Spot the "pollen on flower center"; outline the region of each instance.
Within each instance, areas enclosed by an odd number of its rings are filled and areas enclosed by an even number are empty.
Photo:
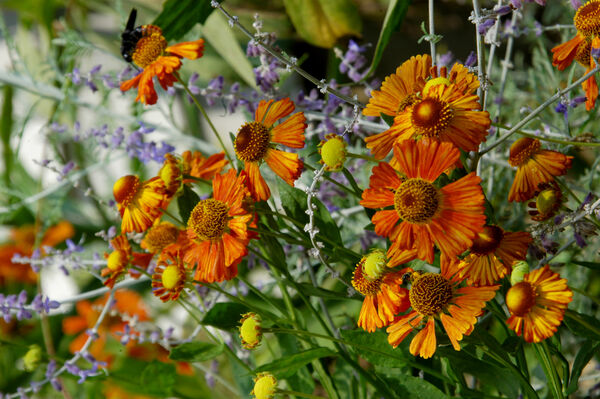
[[[596,0],[592,0],[578,8],[574,18],[574,25],[579,32],[585,36],[598,35],[600,32],[600,1]]]
[[[261,122],[251,122],[243,124],[238,133],[234,145],[238,158],[246,162],[254,162],[263,159],[269,146],[270,140],[269,130]]]
[[[113,194],[116,201],[123,207],[127,207],[137,193],[140,186],[140,181],[138,177],[134,175],[126,175],[117,180],[113,186]]]
[[[496,226],[485,226],[483,230],[474,238],[473,243],[471,249],[471,253],[478,255],[486,255],[494,252],[498,247],[503,237],[502,229]]]
[[[382,282],[382,275],[378,278],[374,279],[370,278],[366,274],[364,269],[367,257],[369,256],[364,256],[357,265],[353,273],[352,282],[353,287],[359,292],[365,296],[370,295],[375,295],[380,291],[380,287]]]
[[[175,265],[170,265],[163,271],[161,279],[164,288],[168,290],[172,290],[176,286],[180,279],[179,272],[179,268]]]
[[[394,206],[400,217],[405,220],[412,223],[424,223],[431,219],[435,214],[439,206],[439,197],[438,190],[430,183],[422,179],[414,178],[406,181],[396,190],[394,197]]]
[[[510,150],[510,154],[508,162],[512,166],[518,166],[526,161],[541,148],[541,144],[539,140],[526,137],[524,137],[512,143]]]
[[[412,281],[412,286],[409,294],[409,298],[412,308],[423,315],[433,315],[438,313],[449,303],[453,296],[452,289],[450,282],[440,274],[432,273],[424,273]]]
[[[168,245],[176,242],[178,237],[179,231],[175,226],[169,223],[161,223],[149,229],[143,241],[144,246],[151,252],[156,253],[161,251]]]
[[[227,226],[228,218],[228,207],[224,202],[214,199],[205,199],[207,200],[200,201],[191,212],[188,222],[188,227],[192,229],[200,240],[215,240],[221,238]]]
[[[167,46],[167,40],[162,36],[162,32],[159,27],[152,25],[144,26],[144,36],[137,42],[136,47],[132,55],[132,59],[135,64],[141,68],[145,68],[163,54]]]
[[[385,252],[381,250],[375,250],[368,254],[365,258],[363,265],[363,270],[368,280],[372,281],[382,277],[386,267],[386,260]]]
[[[431,98],[427,98],[417,103],[413,108],[411,118],[411,122],[417,134],[429,137],[437,137],[443,130],[447,128],[453,116],[453,112],[447,103]]]
[[[398,113],[403,111],[408,107],[414,104],[418,99],[416,95],[414,94],[409,94],[401,100],[398,106],[397,113],[398,111]]]
[[[520,317],[526,315],[535,304],[536,294],[533,288],[529,282],[523,281],[516,284],[509,289],[506,295],[506,304],[510,312],[514,315]]]

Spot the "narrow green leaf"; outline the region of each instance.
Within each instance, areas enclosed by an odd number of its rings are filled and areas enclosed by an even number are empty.
[[[284,0],[284,4],[287,12],[296,30],[301,37],[309,43],[319,47],[330,48],[334,45],[339,38],[346,36],[359,36],[361,31],[362,23],[357,7],[351,0]]]
[[[167,0],[163,5],[163,9],[152,24],[161,27],[164,37],[168,40],[175,40],[180,38],[193,28],[196,23],[204,23],[213,10],[210,4],[210,0]]]
[[[287,356],[285,356],[272,362],[259,367],[255,370],[255,373],[263,372],[267,371],[273,374],[276,378],[281,379],[289,377],[295,374],[300,369],[309,363],[320,358],[337,356],[337,353],[328,348],[320,347],[318,348],[313,348]]]
[[[436,387],[426,380],[408,375],[401,375],[397,376],[388,376],[384,377],[385,380],[390,382],[390,384],[394,389],[397,398],[426,399],[449,399],[446,395]]]
[[[237,328],[241,319],[243,314],[248,312],[249,308],[243,305],[236,303],[224,302],[222,303],[216,303],[209,311],[202,320],[202,324],[210,325],[222,329],[227,330]]]
[[[570,263],[589,268],[595,270],[600,270],[600,262],[593,262],[581,261],[577,261],[571,260]]]
[[[190,342],[174,347],[171,351],[169,358],[176,361],[197,362],[203,362],[212,359],[224,352],[224,344],[215,344],[203,342]]]
[[[359,187],[354,178],[354,177],[347,168],[344,167],[342,171],[347,180],[349,181],[352,188],[359,196],[361,196],[363,190]]]
[[[148,394],[161,397],[166,397],[171,396],[176,377],[176,372],[175,365],[157,361],[153,361],[144,369],[140,377],[140,386],[139,393]]]
[[[6,186],[9,186],[11,181],[11,172],[13,161],[13,155],[12,148],[10,144],[13,122],[13,89],[11,85],[5,85],[3,91],[4,95],[2,109],[0,117],[0,137],[3,149],[4,171],[4,181]]]
[[[349,298],[346,294],[346,292],[337,292],[325,289],[318,287],[316,287],[309,283],[300,283],[296,286],[300,287],[303,293],[308,296],[321,297],[321,298],[341,300],[353,299],[362,301],[363,299],[357,296],[351,297]]]
[[[380,113],[380,116],[383,121],[389,126],[391,127],[393,125],[394,121],[394,117],[386,114]]]
[[[341,334],[344,340],[356,345],[356,350],[362,358],[375,365],[383,367],[395,368],[399,367],[406,366],[408,362],[415,359],[408,351],[408,339],[397,348],[393,348],[387,341],[387,334],[382,331],[376,331],[371,334],[361,329],[355,330],[341,330]],[[369,348],[373,350],[365,350],[361,348]]]
[[[206,20],[202,29],[202,33],[205,39],[215,50],[234,70],[249,86],[256,87],[256,81],[252,65],[246,56],[235,36],[225,17],[219,12],[214,12]]]
[[[187,185],[183,185],[183,193],[177,199],[178,206],[179,210],[179,214],[182,221],[187,222],[191,213],[191,212],[200,200],[199,196]]]
[[[564,323],[573,334],[596,340],[600,340],[600,322],[596,318],[568,309],[565,313]]]
[[[405,17],[410,1],[411,0],[390,0],[378,41],[376,46],[372,61],[366,76],[370,76],[374,72],[377,67],[390,40],[392,33],[399,29]]]
[[[587,340],[581,347],[576,356],[571,370],[571,376],[569,384],[566,390],[566,394],[569,395],[577,391],[579,387],[578,381],[583,369],[590,361],[593,357],[600,349],[600,342],[595,342],[591,340]]]

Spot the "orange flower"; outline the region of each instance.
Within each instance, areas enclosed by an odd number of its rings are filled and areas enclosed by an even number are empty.
[[[111,240],[111,244],[114,250],[109,254],[106,252],[104,256],[107,260],[107,267],[101,271],[101,277],[111,276],[104,281],[104,285],[112,288],[117,280],[123,277],[125,273],[129,270],[130,275],[135,278],[140,277],[140,272],[129,268],[132,265],[138,266],[144,270],[147,268],[154,254],[141,253],[133,252],[130,244],[124,235],[120,235]]]
[[[484,196],[479,184],[481,179],[473,172],[458,180],[439,188],[433,184],[441,174],[458,160],[461,152],[451,144],[422,138],[418,143],[412,140],[402,142],[394,147],[394,159],[404,176],[400,176],[388,163],[382,162],[374,168],[370,181],[370,187],[363,192],[360,204],[369,208],[379,209],[393,206],[393,209],[378,210],[372,217],[376,233],[385,237],[389,237],[392,242],[387,254],[390,259],[389,266],[393,266],[417,257],[432,263],[434,259],[434,243],[446,256],[457,256],[471,246],[476,234],[482,230],[486,219],[484,212]]]
[[[66,317],[63,321],[63,332],[69,335],[80,333],[69,345],[70,352],[74,353],[80,350],[84,345],[88,338],[87,330],[93,328],[97,321],[101,311],[109,297],[108,292],[104,297],[96,299],[93,304],[87,300],[81,301],[76,304],[77,316]],[[98,337],[91,345],[89,351],[92,356],[100,361],[110,362],[114,357],[103,350],[110,334],[123,331],[126,323],[122,321],[121,316],[113,316],[107,315],[97,329]],[[127,290],[120,290],[115,292],[114,301],[114,306],[120,315],[127,315],[131,317],[135,317],[140,321],[145,321],[149,319],[147,311],[140,296],[136,292]]]
[[[183,166],[184,173],[197,178],[209,180],[213,178],[216,174],[221,172],[222,170],[228,163],[223,152],[211,155],[207,158],[204,157],[201,152],[197,151],[193,153],[189,151],[185,151],[182,155],[183,162],[184,168]]]
[[[36,236],[39,229],[33,225],[27,225],[11,229],[11,238],[9,242],[0,245],[0,286],[3,286],[10,282],[16,281],[34,285],[37,281],[37,274],[29,264],[13,263],[12,258],[16,255],[30,257],[33,253],[36,243]],[[73,236],[75,232],[73,226],[67,221],[62,221],[57,224],[47,229],[39,242],[39,247],[43,255],[44,247],[52,247],[60,243]]]
[[[540,140],[524,137],[511,144],[510,152],[509,165],[517,167],[516,175],[510,190],[508,198],[509,202],[515,201],[522,202],[531,199],[539,188],[539,184],[548,183],[554,181],[554,177],[564,175],[571,166],[573,157],[551,150],[542,150]]]
[[[178,43],[172,46],[167,46],[167,41],[162,35],[162,31],[159,27],[152,25],[143,25],[142,30],[142,37],[138,41],[132,56],[133,62],[139,67],[143,69],[138,75],[131,79],[122,83],[120,87],[121,91],[126,91],[134,87],[139,89],[136,100],[149,105],[155,104],[157,100],[157,94],[154,88],[153,78],[157,77],[159,83],[165,91],[177,81],[177,72],[182,65],[181,58],[196,59],[203,55],[204,43],[202,39],[194,41]]]
[[[271,169],[287,183],[292,186],[302,173],[303,165],[297,154],[285,152],[274,148],[274,144],[280,144],[292,148],[303,148],[305,144],[304,132],[306,128],[304,112],[295,113],[286,120],[273,126],[275,122],[291,114],[295,108],[293,103],[288,97],[278,101],[261,101],[256,109],[254,122],[246,123],[239,129],[234,145],[237,157],[244,162],[244,171],[248,177],[247,184],[253,198],[258,201],[270,199],[270,191],[259,170],[260,164],[264,160]]]
[[[472,93],[480,86],[476,76],[472,74],[462,64],[455,64],[448,75],[445,68],[431,68],[431,72],[425,69],[432,63],[430,57],[426,55],[414,57],[399,67],[395,75],[388,76],[382,85],[382,92],[372,91],[372,97],[362,114],[378,117],[380,112],[395,117],[393,125],[386,131],[370,136],[365,141],[376,159],[382,159],[388,154],[394,144],[416,137],[423,136],[451,142],[464,150],[476,150],[487,134],[490,124],[489,113],[479,110],[478,97]]]
[[[547,265],[540,269],[537,269],[525,275],[523,280],[510,288],[506,295],[506,304],[512,316],[507,321],[508,326],[515,331],[517,335],[523,335],[526,342],[539,342],[554,335],[563,318],[565,310],[572,299],[572,292],[567,285],[567,279],[561,279],[559,274],[551,271]]]
[[[160,178],[155,177],[145,182],[140,182],[139,177],[132,175],[126,175],[117,180],[113,187],[113,192],[122,220],[121,229],[122,233],[133,232],[142,232],[148,229],[162,214],[162,210],[166,205],[167,199],[164,192],[164,183]]]
[[[182,245],[182,249],[185,254],[183,260],[191,265],[197,265],[194,279],[203,282],[211,282],[229,280],[237,275],[237,265],[247,253],[247,245],[250,238],[247,228],[253,219],[253,215],[243,208],[243,202],[247,194],[244,175],[236,176],[235,170],[230,169],[227,173],[215,175],[212,183],[213,189],[213,197],[199,202],[191,212],[187,225],[187,242]]]
[[[591,49],[599,47],[600,21],[600,0],[590,0],[578,8],[574,18],[574,24],[577,30],[576,36],[566,42],[555,47],[551,50],[553,54],[553,66],[556,66],[560,72],[570,65],[574,60],[586,68],[585,74],[589,73],[595,66],[595,62],[591,55]],[[591,110],[595,105],[596,100],[598,96],[598,86],[594,75],[582,83],[582,87],[586,94],[586,110]]]
[[[483,231],[479,232],[474,240],[470,249],[470,253],[459,263],[460,277],[467,277],[468,284],[483,285],[492,285],[511,271],[513,263],[519,260],[524,260],[526,256],[528,247],[532,240],[531,234],[527,232],[506,232],[498,226],[485,226]]]
[[[186,266],[178,251],[175,253],[167,250],[162,253],[152,276],[152,291],[155,296],[160,297],[161,301],[166,302],[170,300],[177,300],[183,290],[187,277]]]
[[[442,256],[441,274],[416,272],[411,275],[411,287],[409,291],[411,310],[408,314],[396,317],[395,321],[387,328],[388,335],[388,341],[393,347],[397,347],[412,331],[424,325],[412,340],[409,349],[414,356],[418,355],[424,358],[432,357],[436,349],[435,320],[439,320],[447,334],[455,350],[461,350],[458,341],[462,340],[463,335],[468,335],[472,332],[477,321],[477,317],[481,315],[486,302],[492,299],[499,286],[487,286],[481,287],[461,286],[463,279],[456,272],[456,261]]]
[[[174,225],[168,222],[161,222],[157,223],[147,231],[145,236],[140,245],[144,249],[153,254],[159,253],[166,247],[177,242],[181,231]]]
[[[378,328],[384,327],[394,320],[396,315],[407,310],[409,306],[407,289],[401,287],[404,273],[411,269],[404,269],[393,272],[386,270],[386,261],[385,252],[381,250],[375,250],[363,257],[357,265],[353,273],[352,284],[355,289],[365,296],[358,320],[358,326],[369,332],[373,332]]]
[[[528,207],[533,209],[528,211],[534,221],[544,221],[556,215],[562,204],[562,192],[554,180],[553,182],[540,184],[538,188],[538,192],[535,195],[535,201],[529,202]]]

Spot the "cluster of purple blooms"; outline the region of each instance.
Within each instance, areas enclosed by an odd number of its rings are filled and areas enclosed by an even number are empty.
[[[27,292],[23,290],[17,295],[5,295],[0,292],[0,313],[5,322],[9,322],[16,316],[17,320],[31,319],[33,316],[33,312],[40,314],[48,314],[51,309],[56,309],[60,306],[59,302],[51,300],[41,294],[37,294],[31,303],[27,303]]]
[[[120,82],[126,80],[131,77],[131,76],[134,71],[132,67],[128,65],[118,74],[115,76],[111,74],[104,74],[100,75],[100,71],[103,65],[96,65],[86,74],[82,74],[78,67],[74,67],[71,73],[68,73],[67,76],[75,86],[80,86],[85,85],[93,92],[98,91],[98,87],[99,81],[106,89],[111,90],[120,87]]]
[[[335,49],[336,58],[340,58],[339,71],[345,74],[354,82],[358,82],[363,79],[368,71],[368,67],[361,72],[360,70],[367,65],[367,58],[362,54],[371,46],[368,44],[361,46],[357,44],[354,40],[349,40],[347,52],[343,53],[339,49]]]
[[[65,275],[69,275],[69,269],[78,269],[82,268],[82,258],[77,254],[84,253],[83,240],[76,244],[70,238],[65,241],[66,247],[64,250],[56,249],[52,247],[43,247],[43,252],[39,248],[34,250],[31,256],[24,256],[16,253],[10,261],[16,264],[29,264],[36,273],[40,272],[42,268],[57,265],[62,270]]]

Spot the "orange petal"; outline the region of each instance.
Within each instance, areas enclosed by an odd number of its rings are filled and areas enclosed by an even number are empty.
[[[265,200],[265,201],[269,199],[271,194],[269,188],[264,179],[260,173],[259,167],[256,162],[245,162],[244,170],[248,177],[247,182],[247,186],[254,200],[258,201]]]
[[[303,112],[298,112],[283,122],[274,127],[271,132],[271,142],[278,143],[293,148],[303,148],[305,145],[305,141],[304,132],[307,126],[305,117]]]
[[[291,186],[293,186],[295,181],[300,177],[303,167],[303,162],[299,159],[298,154],[295,154],[273,149],[272,148],[267,151],[265,158],[265,160],[268,166],[287,183]]]
[[[290,114],[294,111],[295,107],[293,102],[289,98],[285,98],[273,103],[273,99],[266,102],[264,100],[260,101],[255,113],[255,121],[260,122],[268,128],[272,126],[274,122]]]
[[[165,52],[189,59],[195,59],[199,58],[203,55],[204,45],[204,39],[199,39],[195,41],[183,42],[170,46],[165,49]]]
[[[426,325],[413,339],[410,345],[409,350],[414,356],[418,355],[426,359],[432,357],[436,349],[436,342],[435,331],[434,318],[430,316]]]
[[[581,42],[585,40],[581,35],[577,34],[576,36],[568,41],[557,46],[552,49],[553,57],[552,65],[557,67],[559,71],[563,70],[572,63],[576,55],[578,47]]]

